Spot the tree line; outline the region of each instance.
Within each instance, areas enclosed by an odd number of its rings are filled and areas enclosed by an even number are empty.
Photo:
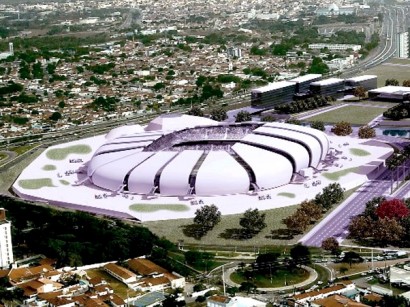
[[[373,246],[385,246],[390,245],[404,247],[410,246],[410,203],[409,199],[402,200],[400,199],[394,199],[388,200],[383,197],[377,197],[367,202],[365,211],[360,215],[353,218],[349,225],[349,237],[363,244]]]
[[[155,246],[170,248],[173,244],[152,234],[147,228],[129,224],[117,219],[100,218],[84,212],[77,212],[61,211],[51,208],[34,205],[28,202],[5,196],[0,196],[0,206],[7,210],[7,219],[12,222],[12,238],[14,250],[17,258],[23,255],[40,254],[57,259],[58,268],[67,265],[76,266],[114,260],[121,260],[150,254]]]
[[[278,113],[283,114],[292,114],[319,108],[328,105],[329,103],[334,101],[334,98],[330,96],[316,96],[305,99],[294,101],[290,103],[281,104],[276,106],[275,105],[275,109]]]

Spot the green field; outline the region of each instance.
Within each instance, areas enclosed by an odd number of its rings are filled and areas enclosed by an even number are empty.
[[[268,272],[267,274],[255,273],[251,281],[259,288],[270,288],[287,286],[299,283],[304,281],[309,277],[309,273],[305,270],[300,268],[297,268],[293,270],[284,270],[280,269],[276,272],[272,272],[272,277]],[[247,280],[244,275],[242,271],[235,271],[230,277],[233,282],[240,284]]]
[[[341,121],[345,121],[350,123],[354,125],[366,125],[375,118],[383,113],[386,110],[383,108],[370,107],[360,106],[349,106],[351,105],[334,110],[333,110],[320,114],[307,118],[306,121],[311,122],[316,121],[320,121],[331,124],[336,123]]]
[[[250,240],[225,239],[220,236],[223,233],[228,229],[240,229],[239,220],[242,215],[243,214],[227,215],[222,216],[221,222],[218,224],[200,240],[195,239],[194,237],[186,236],[184,233],[184,227],[192,224],[194,219],[187,219],[169,220],[144,222],[144,225],[160,237],[165,237],[173,242],[177,242],[182,239],[187,244],[194,244],[215,245],[213,244],[236,246],[234,245],[243,246],[254,245],[259,246],[273,244],[280,244],[289,243],[289,241],[276,241],[266,237],[270,235],[271,230],[286,227],[282,224],[282,220],[296,211],[297,205],[264,211],[266,214],[266,222],[268,226],[257,235]]]

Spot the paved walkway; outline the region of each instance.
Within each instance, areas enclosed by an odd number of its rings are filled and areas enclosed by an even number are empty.
[[[303,266],[301,267],[309,272],[309,278],[304,281],[296,284],[284,286],[283,287],[267,288],[257,288],[257,290],[262,291],[270,291],[268,292],[277,291],[284,291],[291,290],[295,288],[305,287],[306,286],[312,283],[316,280],[317,280],[318,276],[317,272],[313,269],[307,266]],[[226,270],[224,275],[224,279],[226,284],[232,287],[238,287],[239,289],[240,285],[238,284],[233,282],[230,277],[237,269],[239,267],[233,267]]]

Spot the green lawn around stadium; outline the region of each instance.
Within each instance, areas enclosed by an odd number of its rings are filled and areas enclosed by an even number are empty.
[[[40,178],[38,179],[27,179],[18,181],[19,186],[24,189],[40,189],[44,187],[55,187],[52,182],[52,179],[48,178]]]
[[[311,122],[316,121],[320,121],[331,124],[339,122],[344,121],[348,122],[354,125],[366,125],[375,118],[383,113],[387,109],[374,107],[356,106],[349,106],[351,105],[329,111],[307,118],[306,121]]]
[[[87,154],[91,152],[92,151],[91,147],[87,145],[79,144],[80,145],[75,145],[63,148],[54,148],[47,151],[46,154],[47,158],[51,159],[52,160],[64,160],[70,154]]]
[[[162,210],[173,211],[179,212],[188,211],[189,207],[185,205],[181,204],[134,204],[129,207],[129,209],[138,212],[154,212]]]

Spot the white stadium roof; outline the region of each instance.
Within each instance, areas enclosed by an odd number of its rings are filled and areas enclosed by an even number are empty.
[[[305,127],[281,123],[246,123],[226,125],[217,124],[213,121],[193,116],[187,116],[188,121],[183,124],[181,115],[171,116],[160,116],[151,122],[145,132],[124,135],[125,129],[115,129],[121,132],[117,138],[111,138],[97,150],[88,165],[87,173],[92,183],[99,187],[107,190],[116,191],[123,189],[127,192],[138,194],[149,194],[160,193],[161,195],[180,196],[192,193],[199,195],[219,195],[245,193],[253,189],[268,189],[286,184],[291,180],[293,173],[309,167],[316,167],[325,156],[329,146],[327,138],[323,132]],[[157,128],[166,130],[148,130]],[[194,128],[185,128],[190,125]]]

